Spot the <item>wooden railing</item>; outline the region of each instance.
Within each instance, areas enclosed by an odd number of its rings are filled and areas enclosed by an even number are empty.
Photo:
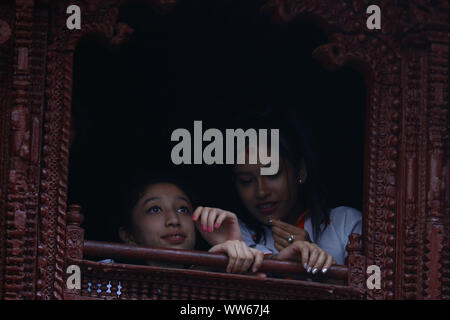
[[[84,248],[83,252],[85,257],[96,258],[124,259],[132,261],[145,261],[145,260],[169,263],[181,265],[193,265],[197,266],[208,267],[222,271],[226,268],[228,259],[225,254],[215,253],[210,253],[202,251],[174,249],[162,249],[145,247],[141,247],[114,243],[91,241],[84,241]],[[313,276],[305,270],[299,262],[275,260],[273,259],[265,259],[262,264],[259,272],[265,273],[282,274],[292,274]],[[330,267],[326,274],[317,273],[317,278],[326,278],[347,281],[348,275],[348,267],[340,265],[335,265]]]
[[[79,206],[71,205],[67,216],[66,243],[66,266],[77,265],[81,271],[81,287],[65,289],[64,299],[363,299],[365,295],[365,258],[362,254],[359,235],[352,235],[347,249],[349,253],[348,266],[333,265],[325,275],[320,272],[315,275],[306,272],[300,262],[276,260],[268,258],[264,260],[259,271],[270,276],[263,278],[252,275],[224,274],[228,259],[224,254],[172,249],[163,249],[133,246],[124,244],[84,240],[84,231],[81,225],[83,218]],[[161,262],[161,265],[193,265],[197,267],[192,269],[162,267],[142,265],[143,261]],[[104,263],[99,260],[106,258],[128,261],[125,263]]]

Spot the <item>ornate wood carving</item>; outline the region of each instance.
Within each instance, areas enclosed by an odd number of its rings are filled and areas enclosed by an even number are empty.
[[[442,267],[442,299],[450,299],[450,187],[450,139],[449,134],[450,130],[450,112],[447,112],[447,131],[445,137],[446,141],[445,154],[445,166],[444,170],[445,188],[445,205],[444,214],[445,236],[445,243],[443,251],[441,263]],[[448,90],[447,93],[447,101],[449,97]]]
[[[355,238],[350,246],[350,283],[361,289],[363,266],[378,265],[382,271],[382,289],[365,291],[367,299],[393,299],[450,298],[450,203],[449,82],[450,6],[446,0],[380,1],[358,0],[269,0],[262,10],[282,24],[296,19],[311,18],[328,34],[328,41],[314,51],[314,56],[329,68],[352,67],[360,71],[366,80],[367,94],[365,190],[363,249],[358,248]],[[126,0],[96,1],[10,0],[0,4],[0,286],[0,299],[63,299],[65,257],[79,254],[66,230],[68,160],[73,60],[73,53],[80,39],[87,35],[96,35],[107,39],[113,45],[119,45],[133,32],[129,26],[117,22],[119,10]],[[71,31],[66,28],[66,7],[77,2],[83,13],[83,29]],[[366,28],[366,7],[376,3],[382,8],[382,31],[371,31]],[[223,292],[216,293],[213,289],[181,288],[174,282],[170,296],[228,296]],[[154,8],[164,12],[175,4],[174,0],[159,0]],[[140,292],[129,278],[131,285],[123,289],[127,295],[139,298]],[[144,295],[159,297],[158,288],[150,284],[143,289]],[[82,291],[86,292],[88,283],[83,280]]]
[[[7,222],[6,211],[7,193],[6,189],[7,185],[9,149],[8,145],[9,129],[9,121],[10,107],[12,100],[11,92],[13,69],[13,41],[12,28],[14,28],[14,21],[13,8],[5,4],[1,4],[0,7],[0,132],[1,136],[0,143],[0,230],[0,283],[4,283],[4,279],[6,263],[6,236]],[[5,298],[4,290],[0,290],[0,299]]]
[[[81,207],[77,205],[70,205],[67,215],[66,242],[66,246],[64,264],[64,270],[67,270],[68,266],[73,264],[77,265],[82,260],[83,256],[84,230],[80,227],[84,219],[83,215],[81,213]],[[64,286],[64,298],[72,296],[80,296],[80,289],[70,289]],[[64,280],[67,281],[68,274],[64,272]]]
[[[356,288],[362,295],[366,294],[366,259],[363,254],[362,246],[361,241],[361,236],[358,234],[351,234],[349,238],[349,243],[346,248],[348,252],[348,264],[347,262],[349,268],[348,281],[349,286]]]
[[[442,220],[444,183],[442,166],[443,140],[448,128],[444,123],[448,106],[448,86],[449,4],[443,0],[432,3],[425,1],[377,1],[383,12],[382,32],[365,29],[366,9],[370,1],[342,1],[338,2],[273,0],[266,7],[266,11],[271,9],[278,20],[287,22],[311,15],[329,34],[330,41],[316,50],[314,54],[330,68],[349,66],[360,70],[367,80],[368,93],[366,183],[364,243],[367,265],[374,264],[380,266],[383,273],[383,291],[367,291],[368,298],[440,298],[441,256],[443,248],[443,224]]]
[[[35,11],[31,1],[17,1],[13,12],[15,20],[14,36],[13,75],[11,84],[12,92],[12,99],[6,109],[6,118],[9,128],[9,133],[5,135],[8,142],[8,168],[6,172],[7,183],[5,188],[7,195],[5,233],[6,237],[5,294],[5,299],[34,299],[34,294],[36,246],[37,248],[36,225],[38,208],[39,182],[40,135],[43,88],[42,83],[45,75],[36,72],[45,65],[43,58],[46,50],[45,43],[46,17],[44,12],[34,15]],[[40,32],[44,32],[44,42],[42,42]]]
[[[53,20],[49,23],[53,26],[49,36],[49,47],[47,53],[47,72],[46,95],[48,103],[45,112],[43,158],[41,188],[41,229],[40,248],[43,254],[40,259],[39,268],[42,275],[42,281],[38,297],[43,298],[62,298],[63,282],[63,271],[65,252],[65,237],[67,190],[69,137],[72,81],[73,57],[74,50],[79,40],[86,34],[95,34],[108,38],[112,43],[117,45],[126,38],[131,29],[123,24],[116,25],[118,7],[122,1],[113,1],[103,2],[101,7],[99,1],[81,3],[82,12],[88,12],[84,20],[83,27],[80,31],[71,31],[66,28],[65,11],[70,1],[60,1],[51,7]]]
[[[442,275],[441,254],[443,250],[444,242],[444,234],[443,213],[445,208],[444,201],[445,182],[443,178],[444,152],[444,145],[447,128],[448,99],[449,85],[449,44],[432,43],[429,55],[428,101],[427,106],[428,123],[427,160],[428,164],[427,175],[427,210],[425,244],[425,255],[424,259],[425,267],[424,273],[425,277],[424,297],[434,299],[441,297],[442,287]]]
[[[249,299],[253,297],[260,299],[359,299],[363,296],[350,287],[281,279],[269,279],[262,281],[252,276],[234,275],[208,272],[207,276],[209,281],[205,281],[205,273],[197,270],[177,270],[155,267],[101,263],[83,260],[81,264],[81,271],[84,276],[80,296],[71,295],[71,299],[105,299],[109,300],[124,299],[192,299]]]
[[[80,211],[81,207],[77,205],[70,205],[69,210],[67,217],[68,224],[67,226],[66,249],[66,259],[70,259],[75,260],[77,259],[82,260],[83,256],[84,230],[80,227],[84,219],[84,218]]]

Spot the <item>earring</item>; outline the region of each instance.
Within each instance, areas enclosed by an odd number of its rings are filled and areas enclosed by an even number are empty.
[[[302,178],[299,178],[298,180],[298,184],[302,184],[303,182]]]

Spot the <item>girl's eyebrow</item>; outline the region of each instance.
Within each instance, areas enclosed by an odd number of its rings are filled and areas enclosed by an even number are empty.
[[[187,198],[180,196],[181,197],[177,197],[177,199],[183,200],[190,204],[190,202]]]
[[[234,175],[252,175],[252,173],[247,171],[239,171],[234,173],[236,174]]]
[[[147,199],[146,199],[143,204],[144,205],[148,202],[156,200],[158,200],[161,198],[159,197],[151,197]]]

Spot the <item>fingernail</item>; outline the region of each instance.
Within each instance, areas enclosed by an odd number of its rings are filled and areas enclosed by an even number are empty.
[[[322,273],[324,273],[324,275],[327,271],[327,268],[323,268],[325,269],[322,269]]]
[[[304,268],[306,271],[307,267],[307,263],[304,263]]]
[[[219,223],[216,223],[215,226],[215,228],[219,228]]]
[[[318,270],[317,268],[314,268],[312,272],[312,274],[316,274]]]
[[[213,230],[212,226],[211,228],[210,226],[208,229],[209,232],[212,232]]]
[[[309,274],[311,271],[312,267],[309,267],[307,271]]]
[[[198,217],[194,216],[192,217],[193,221],[196,221],[198,219],[196,218]]]
[[[202,230],[204,231],[208,230],[206,228],[206,226],[202,225]]]

